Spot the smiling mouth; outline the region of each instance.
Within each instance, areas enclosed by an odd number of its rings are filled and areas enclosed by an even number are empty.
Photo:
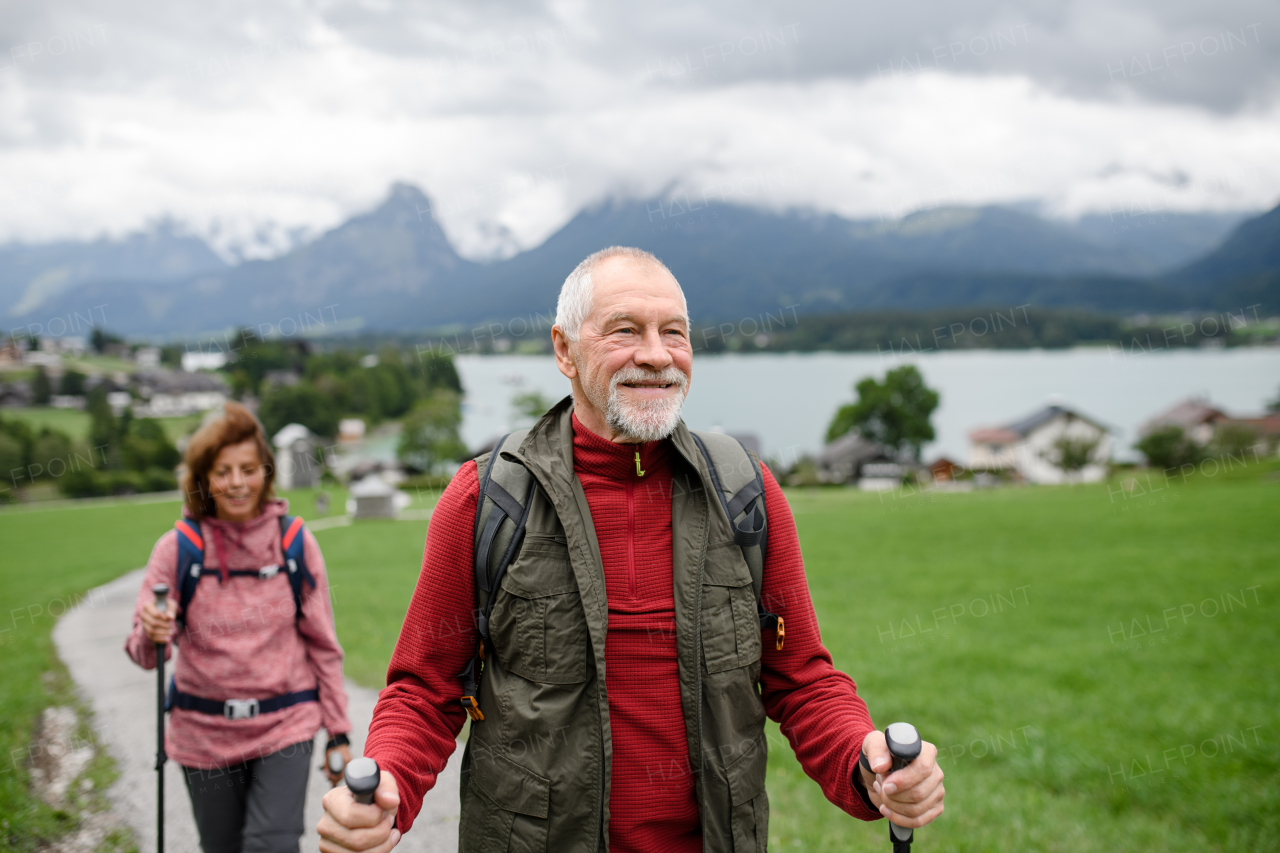
[[[660,389],[665,389],[673,387],[674,383],[667,383],[663,384],[655,383],[627,383],[621,383],[624,387],[636,389],[651,389],[655,390]]]

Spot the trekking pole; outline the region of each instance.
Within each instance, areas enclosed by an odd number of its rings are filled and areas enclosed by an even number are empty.
[[[364,757],[354,759],[346,764],[344,775],[345,782],[354,795],[357,802],[365,804],[373,803],[375,793],[380,781],[380,769],[373,759]]]
[[[157,782],[157,853],[164,853],[164,765],[167,760],[164,747],[165,728],[164,724],[165,702],[165,643],[156,642],[155,646],[157,679],[157,745],[156,760]],[[166,612],[169,587],[165,584],[156,584],[152,589],[155,599],[155,606],[161,613]]]
[[[888,726],[885,731],[887,745],[892,757],[891,773],[906,767],[920,754],[922,745],[918,732],[910,723],[898,722]],[[910,853],[913,836],[913,829],[899,826],[890,822],[890,837],[893,847],[893,853]]]
[[[344,774],[345,764],[345,760],[340,752],[335,749],[328,755],[326,764],[328,772],[332,776],[338,776]],[[338,780],[331,780],[331,787],[336,787]]]

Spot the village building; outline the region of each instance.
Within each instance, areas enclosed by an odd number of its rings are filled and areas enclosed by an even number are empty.
[[[928,465],[932,479],[937,483],[952,482],[964,471],[963,467],[946,457],[940,457]]]
[[[223,351],[214,350],[209,352],[197,351],[185,351],[181,358],[181,368],[187,372],[195,372],[201,370],[217,370],[223,367],[228,361],[227,354]]]
[[[1210,405],[1205,398],[1189,398],[1158,414],[1147,421],[1139,429],[1139,435],[1145,436],[1169,426],[1181,427],[1185,436],[1200,446],[1206,446],[1211,442],[1218,425],[1230,419],[1226,413]]]
[[[15,367],[22,364],[23,349],[16,338],[11,337],[0,343],[0,367]]]
[[[339,421],[339,428],[338,441],[344,443],[353,443],[361,441],[364,437],[366,430],[366,422],[361,418],[344,418]]]
[[[348,509],[355,519],[394,518],[398,509],[396,488],[376,474],[371,474],[351,485]]]
[[[316,450],[320,443],[316,436],[304,425],[292,423],[282,428],[273,438],[272,442],[275,448],[277,470],[275,482],[281,489],[302,488],[313,488],[319,484],[324,465],[316,459]]]
[[[844,483],[858,486],[866,490],[886,490],[896,488],[901,484],[903,469],[892,451],[879,443],[867,439],[855,430],[827,444],[814,460],[819,480],[826,483]]]
[[[1242,424],[1251,428],[1256,432],[1259,438],[1259,442],[1256,446],[1260,453],[1264,452],[1270,454],[1280,453],[1280,410],[1257,416],[1234,419],[1232,422]]]
[[[197,373],[158,369],[154,370],[139,370],[133,377],[138,396],[146,402],[134,403],[133,412],[136,417],[174,417],[190,415],[221,407],[227,401],[227,390],[224,380],[220,375],[202,372]]]
[[[970,446],[968,466],[973,471],[1012,475],[1017,479],[1039,484],[1059,484],[1071,482],[1098,482],[1106,477],[1112,446],[1111,430],[1097,421],[1063,405],[1053,404],[1004,426],[975,429],[969,434]],[[1079,447],[1091,447],[1086,465],[1075,471],[1064,470],[1061,464],[1064,443],[1071,443]]]

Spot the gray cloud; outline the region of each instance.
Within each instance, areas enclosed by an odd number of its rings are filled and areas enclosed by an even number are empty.
[[[1280,60],[1280,4],[1252,0],[1024,3],[978,0],[887,4],[742,0],[697,3],[431,2],[220,3],[59,0],[0,8],[0,185],[21,202],[0,207],[0,239],[76,236],[130,228],[169,213],[216,241],[226,253],[270,254],[375,202],[393,179],[413,180],[434,196],[448,234],[473,256],[510,252],[546,237],[578,209],[609,194],[648,195],[671,188],[761,187],[736,201],[892,217],[932,203],[1035,202],[1065,216],[1117,206],[1164,205],[1172,209],[1226,209],[1273,204],[1280,182],[1275,160]]]

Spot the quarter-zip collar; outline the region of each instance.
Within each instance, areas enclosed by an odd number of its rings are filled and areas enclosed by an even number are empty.
[[[655,469],[664,467],[668,450],[668,442],[664,440],[637,444],[621,444],[609,441],[586,428],[573,412],[572,417],[574,461],[574,470],[581,475],[593,475],[625,483],[641,480],[652,474]]]

